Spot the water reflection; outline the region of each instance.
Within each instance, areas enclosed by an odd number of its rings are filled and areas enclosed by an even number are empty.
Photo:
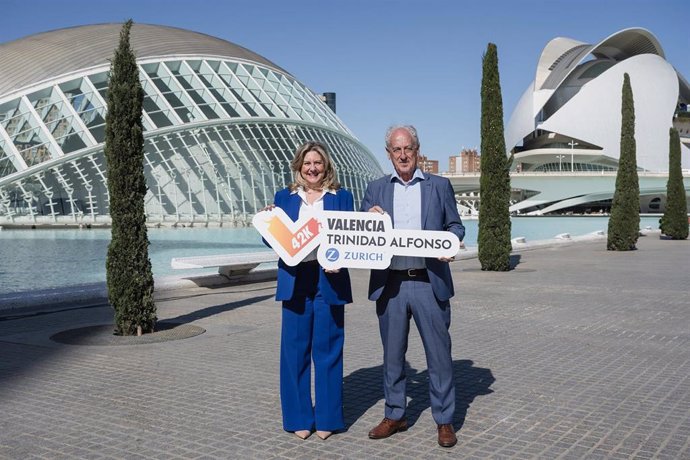
[[[0,294],[105,281],[105,261],[110,235],[110,229],[9,230],[0,230]],[[262,244],[259,234],[252,228],[155,228],[149,229],[150,255],[155,277],[192,274],[169,268],[172,257],[181,257],[262,251],[269,249]],[[512,217],[512,237],[524,236],[528,241],[549,239],[560,233],[569,233],[574,236],[607,229],[608,217]],[[466,246],[476,246],[478,220],[466,220]],[[641,227],[658,228],[658,215],[641,218]],[[216,273],[216,269],[194,270],[194,273]]]

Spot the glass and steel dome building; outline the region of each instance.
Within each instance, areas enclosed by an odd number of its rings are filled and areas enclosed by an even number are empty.
[[[370,151],[360,143],[323,100],[285,70],[256,53],[235,44],[203,34],[165,26],[134,24],[129,41],[137,56],[144,93],[145,171],[149,190],[145,198],[149,223],[223,222],[243,225],[254,212],[272,202],[274,193],[292,180],[289,163],[297,146],[307,140],[318,140],[328,144],[342,184],[361,200],[367,182],[383,173]],[[104,151],[106,98],[110,60],[118,43],[121,23],[74,27],[38,34],[0,45],[0,179],[0,222],[109,222]]]

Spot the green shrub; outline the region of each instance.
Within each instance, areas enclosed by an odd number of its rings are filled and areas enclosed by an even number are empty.
[[[480,207],[478,229],[478,257],[482,270],[497,271],[510,270],[511,234],[511,224],[509,212],[510,194],[510,178],[509,171],[510,163],[506,155],[504,132],[502,99],[498,66],[497,48],[495,44],[489,43],[483,59],[483,67],[481,93],[481,112]]]
[[[121,335],[138,335],[153,331],[156,323],[156,309],[153,299],[154,282],[148,251],[149,242],[147,234],[144,198],[147,190],[144,173],[144,145],[142,115],[143,94],[136,59],[129,42],[132,21],[128,20],[123,26],[120,36],[120,41],[112,62],[107,97],[107,105],[105,151],[112,232],[106,262],[106,277],[109,301],[115,311],[115,333]]]
[[[680,139],[678,131],[671,127],[670,132],[669,163],[669,176],[667,184],[667,199],[664,214],[660,220],[660,228],[662,233],[673,239],[687,239],[689,231],[687,211],[687,203],[686,192],[684,186],[681,166]]]
[[[640,218],[639,213],[639,181],[636,160],[635,119],[633,95],[629,75],[625,72],[622,93],[622,117],[619,166],[616,178],[615,189],[612,203],[611,214],[608,225],[607,250],[625,251],[636,249],[636,243],[639,237]]]

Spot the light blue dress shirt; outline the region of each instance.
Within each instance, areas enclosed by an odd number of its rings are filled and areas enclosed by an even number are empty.
[[[397,229],[422,229],[421,214],[422,214],[421,203],[421,189],[420,182],[426,179],[420,170],[416,169],[411,180],[407,183],[402,180],[395,170],[391,176],[391,180],[394,184],[393,215],[393,226]],[[391,261],[390,269],[396,270],[417,269],[425,268],[424,257],[394,256]]]

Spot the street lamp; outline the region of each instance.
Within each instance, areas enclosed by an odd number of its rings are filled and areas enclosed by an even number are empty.
[[[579,145],[578,143],[571,139],[571,142],[567,144],[571,146],[571,172],[574,172],[574,146]]]
[[[562,161],[565,157],[565,155],[557,155],[557,157],[559,160],[559,172],[563,171],[562,170]]]

